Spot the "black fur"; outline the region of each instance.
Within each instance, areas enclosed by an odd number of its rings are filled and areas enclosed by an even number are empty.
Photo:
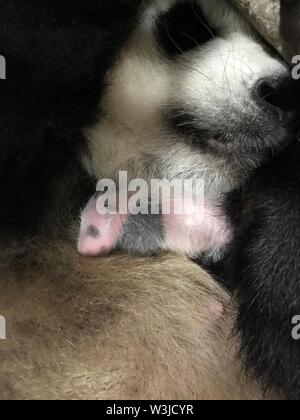
[[[235,228],[235,239],[230,250],[228,258],[217,268],[217,277],[226,272],[227,284],[236,294],[238,305],[237,330],[242,339],[241,355],[245,358],[247,368],[259,378],[264,386],[277,389],[289,399],[300,400],[300,341],[291,335],[294,327],[293,318],[300,315],[300,141],[299,133],[294,142],[283,155],[272,162],[266,167],[257,171],[254,177],[241,191],[233,193],[227,200],[227,210]],[[282,37],[285,41],[287,58],[299,54],[300,42],[299,22],[300,4],[294,1],[281,1],[281,21]],[[287,94],[298,110],[298,116],[300,109],[300,80],[292,93]]]
[[[159,17],[157,23],[156,38],[158,43],[164,54],[170,57],[175,58],[183,53],[203,45],[217,35],[214,28],[210,27],[198,3],[193,0],[190,2],[178,1],[168,12]]]
[[[295,316],[300,315],[300,148],[300,143],[295,142],[284,155],[256,173],[255,177],[242,191],[231,196],[228,202],[228,212],[235,226],[235,239],[227,263],[227,274],[238,301],[237,329],[242,339],[242,354],[246,361],[247,367],[259,377],[267,387],[274,387],[290,399],[300,399],[300,342],[292,338],[293,326],[292,321]]]
[[[103,78],[121,44],[127,37],[136,18],[140,0],[63,0],[0,0],[0,52],[7,60],[7,80],[0,80],[0,194],[1,198],[0,213],[0,230],[2,239],[5,235],[21,239],[39,233],[60,233],[66,222],[78,216],[81,206],[92,191],[93,181],[85,174],[79,159],[86,147],[83,129],[94,121],[98,113],[98,104],[103,86]]]

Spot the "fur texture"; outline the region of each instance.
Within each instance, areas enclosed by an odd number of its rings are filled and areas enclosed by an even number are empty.
[[[222,199],[223,195],[241,185],[254,169],[273,153],[286,145],[288,133],[285,126],[285,118],[279,119],[278,110],[266,105],[263,100],[268,92],[261,92],[256,88],[261,80],[271,78],[278,82],[289,75],[288,69],[277,57],[273,57],[241,15],[225,0],[204,0],[194,1],[161,0],[151,2],[139,20],[139,24],[120,53],[119,59],[108,76],[108,86],[101,103],[103,114],[99,123],[87,131],[90,153],[86,160],[86,167],[96,178],[107,177],[118,180],[119,171],[128,171],[128,179],[141,178],[149,181],[154,178],[181,179],[198,179],[205,182],[207,198]],[[185,43],[188,36],[185,19],[198,23],[198,37]]]
[[[0,282],[0,311],[7,319],[7,340],[0,342],[0,399],[169,398],[197,398],[206,399],[263,398],[262,394],[251,381],[247,384],[234,357],[235,343],[227,345],[232,323],[228,297],[205,272],[187,260],[168,255],[156,260],[137,260],[116,256],[108,260],[94,261],[78,257],[75,246],[80,208],[93,187],[93,176],[87,175],[81,161],[82,152],[87,149],[83,130],[93,122],[99,112],[99,103],[105,83],[103,76],[111,66],[123,42],[127,38],[139,12],[138,1],[112,1],[35,1],[1,0],[0,31],[0,53],[7,58],[7,79],[0,84],[1,101],[0,188],[2,200],[0,208],[1,249]]]
[[[206,1],[184,2],[167,0],[152,3],[140,20],[139,25],[123,49],[108,79],[109,85],[102,102],[103,119],[87,133],[90,140],[90,158],[86,159],[88,169],[93,175],[117,178],[120,170],[128,170],[130,178],[192,178],[205,180],[206,197],[222,201],[225,194],[244,184],[257,167],[286,147],[292,139],[291,117],[295,107],[291,100],[295,92],[287,67],[262,46],[262,42],[237,12],[225,1]],[[230,276],[238,290],[239,310],[238,329],[241,333],[248,363],[269,386],[275,385],[290,398],[298,395],[299,369],[295,369],[298,343],[291,343],[290,311],[297,282],[297,252],[291,253],[294,241],[286,239],[287,250],[283,252],[283,260],[275,266],[281,274],[273,272],[278,251],[275,245],[282,236],[283,227],[279,220],[283,212],[274,195],[276,212],[273,216],[272,202],[263,202],[273,184],[263,188],[264,176],[262,171],[259,189],[255,181],[249,196],[255,196],[256,187],[261,192],[253,209],[254,217],[241,216],[242,222],[229,267]],[[292,289],[287,292],[281,283],[289,281]],[[291,210],[291,218],[298,211],[296,205]],[[265,223],[265,232],[255,227]],[[284,270],[292,271],[291,280]],[[285,260],[294,259],[291,267]],[[251,200],[245,192],[245,201]],[[260,213],[261,207],[265,207],[265,213]],[[292,228],[286,238],[292,237]],[[120,146],[116,152],[115,141]],[[288,184],[289,174],[284,181]]]
[[[229,212],[236,227],[236,239],[233,244],[230,257],[227,262],[227,272],[239,304],[237,327],[242,337],[241,353],[249,369],[261,378],[263,383],[281,390],[290,399],[300,400],[300,343],[292,333],[294,327],[293,318],[299,316],[300,311],[299,268],[299,251],[300,247],[299,218],[300,201],[299,192],[299,165],[300,151],[298,134],[294,140],[294,144],[278,159],[256,173],[254,179],[245,186],[241,191],[230,198]],[[299,53],[299,17],[300,5],[296,2],[281,2],[281,27],[282,37],[291,56]],[[300,81],[294,83],[293,93],[288,93],[293,110],[298,110],[298,124],[300,107]]]
[[[276,160],[265,169],[258,171],[253,180],[237,196],[231,197],[229,214],[231,214],[236,226],[235,238],[227,265],[227,272],[238,300],[238,314],[237,327],[242,339],[242,354],[246,361],[248,368],[256,373],[268,387],[275,387],[282,392],[290,399],[300,400],[300,341],[293,337],[292,332],[295,325],[291,322],[300,312],[300,285],[299,281],[300,261],[300,183],[299,168],[300,150],[299,143],[295,143],[280,159]]]
[[[231,304],[226,293],[200,268],[183,258],[166,255],[160,259],[138,260],[119,256],[97,262],[77,256],[75,245],[80,209],[92,190],[95,177],[105,174],[113,176],[124,165],[133,174],[166,176],[205,175],[212,195],[217,197],[239,184],[244,173],[260,164],[272,148],[285,142],[285,130],[273,112],[260,115],[260,106],[250,100],[255,83],[262,77],[286,74],[286,67],[264,50],[249,27],[226,2],[202,1],[204,16],[212,14],[212,27],[222,20],[220,40],[211,40],[216,49],[201,47],[196,54],[186,55],[183,61],[159,53],[158,40],[154,42],[153,37],[158,11],[168,12],[172,1],[153,1],[147,11],[139,0],[100,1],[37,1],[1,0],[0,29],[0,53],[7,59],[7,80],[0,82],[0,191],[2,199],[0,208],[1,254],[0,310],[7,320],[7,341],[0,341],[0,395],[2,399],[165,398],[232,399],[263,399],[264,395],[251,378],[247,382],[235,357],[236,342],[230,336],[233,325]],[[251,104],[249,109],[253,122],[257,116],[261,129],[267,121],[268,130],[277,129],[276,139],[267,136],[262,150],[251,149],[249,140],[260,140],[259,130],[246,135],[249,124],[244,125],[241,142],[252,155],[249,161],[225,150],[226,159],[220,158],[223,152],[212,138],[213,157],[203,156],[191,136],[179,134],[178,116],[188,117],[188,124],[199,131],[202,127],[195,127],[194,118],[203,116],[202,122],[221,116],[232,98],[236,100],[220,127],[208,127],[210,136],[229,134],[229,145],[236,147],[235,134],[242,127],[236,121],[246,121],[250,114],[236,112],[244,102]],[[206,90],[207,77],[202,78],[203,66],[209,71],[214,70],[212,90]],[[168,111],[171,103],[176,118],[165,117],[173,126],[161,122],[161,111]],[[252,55],[261,57],[251,69]],[[148,165],[154,155],[158,156],[154,166]]]
[[[26,255],[10,255],[8,264],[2,260],[0,294],[1,310],[8,320],[7,330],[8,340],[1,342],[0,385],[2,399],[229,399],[260,399],[264,396],[240,374],[239,364],[234,358],[236,346],[230,335],[232,320],[230,300],[224,291],[199,267],[180,257],[166,255],[156,259],[132,259],[120,256],[97,260],[91,260],[79,257],[73,248],[56,242],[52,246],[48,243],[28,251]]]

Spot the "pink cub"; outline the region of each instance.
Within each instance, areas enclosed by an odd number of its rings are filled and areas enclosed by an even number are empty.
[[[167,250],[191,257],[196,257],[204,253],[212,256],[218,253],[230,242],[232,235],[229,226],[220,206],[212,201],[206,200],[200,209],[196,207],[193,201],[184,202],[182,214],[177,214],[173,211],[168,214],[161,214],[154,217],[150,214],[143,216],[124,214],[100,214],[97,210],[97,198],[93,196],[82,213],[80,233],[78,243],[78,250],[82,255],[93,257],[107,255],[117,248],[126,252],[127,248],[131,250],[136,246],[136,253],[145,254],[145,249],[140,251],[139,244],[149,242],[154,243],[158,250]],[[174,211],[175,201],[169,199],[170,208]],[[155,217],[156,223],[152,223]],[[129,237],[131,242],[127,243]]]

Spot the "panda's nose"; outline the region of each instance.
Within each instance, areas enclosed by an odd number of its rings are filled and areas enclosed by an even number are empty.
[[[285,125],[290,125],[295,123],[299,116],[300,110],[300,82],[292,79],[292,77],[267,77],[259,80],[256,84],[254,90],[255,97],[262,107],[272,112],[278,119],[281,122]]]

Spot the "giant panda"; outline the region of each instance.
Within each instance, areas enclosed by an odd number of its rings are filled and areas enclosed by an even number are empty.
[[[1,0],[0,53],[7,60],[7,79],[0,82],[1,168],[0,189],[3,202],[0,207],[1,251],[0,314],[6,321],[6,340],[0,340],[0,396],[4,399],[247,399],[280,398],[280,393],[267,392],[253,377],[246,376],[237,355],[239,337],[232,337],[235,315],[235,306],[227,291],[199,266],[185,257],[167,253],[153,258],[139,258],[117,253],[109,258],[91,260],[78,255],[75,244],[79,228],[79,215],[100,176],[114,177],[118,170],[127,169],[133,177],[164,173],[169,177],[200,170],[207,176],[210,192],[216,197],[240,186],[274,149],[282,150],[287,141],[286,131],[268,99],[269,78],[279,80],[287,78],[288,68],[263,42],[227,1],[133,0],[76,2],[72,1],[25,2]],[[227,150],[223,159],[222,135],[232,140],[232,147]],[[240,141],[245,148],[241,154],[235,153]],[[207,132],[213,141],[207,144]]]

